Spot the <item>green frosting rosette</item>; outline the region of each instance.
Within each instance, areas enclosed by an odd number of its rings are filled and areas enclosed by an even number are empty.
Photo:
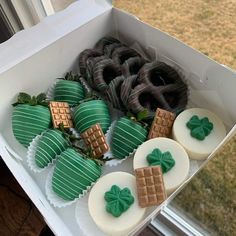
[[[54,95],[53,98],[54,101],[66,102],[71,106],[73,106],[79,104],[80,101],[84,99],[85,95],[85,93],[84,89],[82,85],[78,79],[79,78],[78,75],[72,75],[72,73],[67,73],[67,76],[66,74],[65,79],[60,79],[55,85],[53,92]]]
[[[196,115],[193,115],[190,120],[186,123],[186,126],[190,129],[190,133],[192,137],[200,141],[202,141],[210,134],[213,129],[213,123],[209,121],[208,117],[205,117],[201,119]]]
[[[104,197],[104,198],[106,202],[106,211],[111,214],[115,217],[117,217],[121,216],[121,214],[128,210],[130,206],[134,203],[134,198],[129,189],[129,188],[120,189],[120,187],[116,185],[113,185],[109,191],[105,192]]]
[[[114,128],[113,132],[111,148],[114,157],[119,159],[123,159],[131,154],[136,148],[146,140],[147,134],[147,130],[140,124],[126,117],[121,117],[117,122]]]
[[[83,155],[77,152],[73,148],[68,148],[63,152],[59,155],[53,172],[51,182],[51,186],[53,193],[57,195],[60,198],[66,201],[72,201],[83,196],[88,190],[97,180],[101,175],[101,166],[95,161],[90,159],[86,159]]]
[[[169,151],[162,153],[160,149],[156,148],[151,152],[151,153],[147,155],[147,160],[150,166],[153,166],[160,165],[163,173],[167,173],[168,171],[172,169],[175,164],[175,160],[173,159],[172,155]]]
[[[81,133],[97,123],[99,123],[104,133],[107,131],[111,123],[111,119],[109,109],[107,105],[104,101],[100,100],[93,100],[82,103],[77,108],[76,106],[74,113],[74,121],[76,129]]]
[[[69,144],[68,142],[63,135],[64,134],[60,131],[51,129],[53,130],[48,130],[43,133],[35,138],[31,143],[28,149],[27,156],[28,167],[35,172],[40,172],[46,168],[49,164],[53,163],[56,157],[60,154],[67,148]]]
[[[35,96],[31,97],[31,96],[25,93],[20,93],[18,97],[17,102],[13,105],[14,107],[12,115],[12,127],[13,133],[15,137],[24,147],[28,147],[30,143],[36,136],[40,134],[51,126],[51,116],[50,111],[45,101],[46,97],[45,94],[39,94],[36,98]]]

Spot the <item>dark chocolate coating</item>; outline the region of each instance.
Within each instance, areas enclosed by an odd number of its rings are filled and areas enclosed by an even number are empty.
[[[105,46],[103,51],[105,55],[106,55],[111,58],[112,56],[113,51],[117,48],[125,46],[124,44],[120,43],[113,43]]]
[[[108,86],[112,80],[121,75],[121,70],[120,65],[115,64],[112,59],[103,59],[103,60],[96,64],[93,70],[93,80],[94,84],[99,91],[103,93],[108,89]]]
[[[93,80],[93,71],[96,64],[105,59],[108,59],[108,57],[104,55],[98,57],[94,57],[88,58],[87,63],[86,74],[86,78],[89,84],[92,88],[96,88],[96,87]]]
[[[122,68],[122,74],[127,77],[138,73],[140,69],[145,63],[145,59],[142,58],[142,57],[136,56],[138,57],[132,57],[125,61],[123,64],[121,70]]]
[[[112,59],[113,59],[115,63],[122,65],[125,61],[132,57],[135,57],[140,56],[135,50],[125,46],[121,47],[119,47],[114,50],[112,54]]]
[[[180,83],[181,84],[185,84],[182,79],[179,75],[176,70],[175,70],[170,66],[166,64],[163,62],[153,61],[155,62],[146,63],[140,70],[138,74],[138,79],[139,83],[144,83],[149,84],[152,86],[156,86],[156,87],[160,86],[164,86],[170,84]]]
[[[125,107],[128,109],[128,99],[132,90],[138,85],[137,76],[138,75],[134,75],[127,77],[122,84],[121,87],[120,97]]]
[[[183,93],[185,93],[184,88],[180,86],[175,84],[164,87],[151,87],[148,85],[143,83],[135,87],[132,91],[129,97],[128,102],[128,107],[132,112],[136,114],[146,109],[149,111],[149,118],[153,118],[155,113],[156,108],[164,109],[171,112],[176,113],[184,109],[187,103],[187,96]]]
[[[104,47],[110,44],[116,43],[120,43],[120,41],[119,40],[114,38],[110,36],[107,36],[102,38],[96,43],[94,48],[102,52],[104,51]]]
[[[100,51],[93,49],[86,49],[80,53],[78,61],[79,62],[79,66],[80,74],[85,77],[86,75],[87,60],[92,57],[97,57],[102,56],[102,53]]]
[[[125,77],[123,76],[119,76],[110,82],[110,83],[106,92],[106,96],[108,101],[112,104],[113,107],[118,109],[120,110],[124,110],[124,106],[121,99],[121,95],[120,95],[122,83],[125,81]]]

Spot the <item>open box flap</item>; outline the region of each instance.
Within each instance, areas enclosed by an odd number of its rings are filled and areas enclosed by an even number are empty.
[[[64,10],[54,15],[44,18],[40,23],[29,29],[24,30],[17,33],[11,38],[5,42],[0,45],[0,49],[1,53],[0,58],[0,73],[7,70],[15,65],[39,51],[43,48],[46,47],[58,39],[71,32],[77,28],[85,24],[94,18],[104,13],[112,8],[111,0],[79,0],[72,4]]]

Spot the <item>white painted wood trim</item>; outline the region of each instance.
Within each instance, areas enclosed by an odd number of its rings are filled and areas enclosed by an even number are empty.
[[[41,2],[45,11],[47,16],[51,15],[55,13],[55,11],[52,5],[51,0],[41,0]]]

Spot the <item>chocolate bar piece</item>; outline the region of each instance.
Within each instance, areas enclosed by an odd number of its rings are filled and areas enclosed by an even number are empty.
[[[150,131],[148,137],[148,139],[150,139],[158,137],[169,137],[173,123],[175,119],[175,114],[171,112],[158,108],[157,108],[154,119],[152,123]]]
[[[87,146],[91,148],[92,152],[92,155],[95,157],[100,157],[109,150],[109,147],[106,142],[104,134],[100,125],[101,124],[96,124],[94,125],[81,134],[81,136],[84,140]]]
[[[50,109],[52,117],[53,122],[53,126],[54,128],[58,128],[61,123],[64,127],[65,128],[72,128],[73,126],[72,118],[70,112],[69,104],[65,102],[59,102],[51,101],[49,104]]]
[[[151,167],[147,167],[135,169],[136,180],[138,197],[139,204],[142,208],[161,204],[166,198],[166,194],[164,186],[163,178],[161,168],[160,166],[155,166]]]

